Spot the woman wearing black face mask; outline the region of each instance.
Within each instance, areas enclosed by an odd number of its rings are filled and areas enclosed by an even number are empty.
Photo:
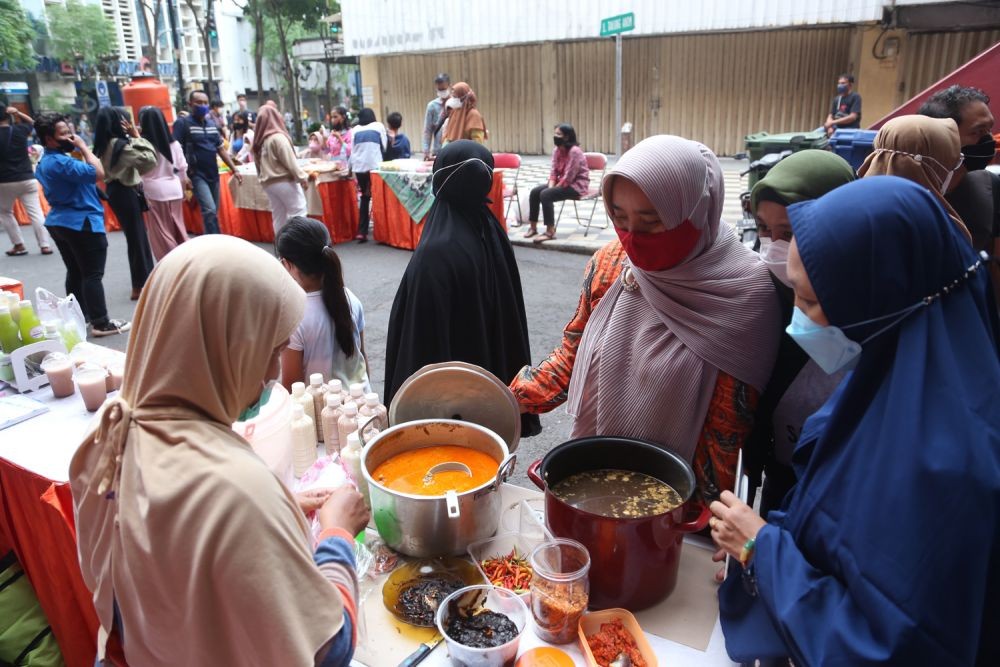
[[[148,207],[142,189],[142,175],[157,167],[157,153],[155,147],[148,141],[140,137],[139,131],[123,111],[113,107],[103,107],[98,111],[95,126],[95,139],[94,154],[101,159],[105,174],[106,191],[111,208],[125,233],[132,286],[131,299],[137,300],[154,263],[143,219],[143,213]]]
[[[554,202],[580,198],[589,189],[589,171],[584,153],[579,146],[574,128],[568,124],[560,124],[555,127],[553,137],[555,147],[552,160],[552,167],[547,184],[537,186],[531,191],[529,199],[529,218],[530,228],[524,238],[530,238],[538,235],[537,227],[539,208],[542,209],[546,231],[535,239],[536,243],[547,241],[555,238]]]
[[[254,132],[250,127],[249,112],[243,111],[239,111],[233,116],[232,131],[230,143],[230,151],[233,157],[234,162],[241,164],[248,163],[253,161],[252,147]]]

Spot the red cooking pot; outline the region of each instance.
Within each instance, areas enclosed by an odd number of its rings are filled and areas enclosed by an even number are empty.
[[[619,607],[635,611],[649,607],[665,599],[676,588],[683,534],[703,530],[711,515],[707,507],[696,507],[690,500],[697,484],[690,464],[676,454],[652,443],[624,437],[592,436],[569,441],[557,446],[529,467],[527,475],[545,494],[545,514],[548,527],[554,536],[575,539],[587,547],[591,557],[590,580],[590,609],[601,609]],[[609,518],[576,508],[557,498],[549,489],[567,477],[584,471],[615,469],[644,473],[669,484],[685,501],[681,506],[663,514],[638,518]],[[696,511],[698,515],[694,521],[684,521]]]

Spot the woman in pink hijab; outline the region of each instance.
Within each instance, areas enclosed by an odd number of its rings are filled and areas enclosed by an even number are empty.
[[[567,411],[575,418],[573,436],[612,435],[644,439],[680,454],[693,465],[702,499],[711,502],[724,490],[733,488],[737,455],[751,429],[755,405],[770,376],[776,355],[781,326],[778,303],[767,269],[753,253],[740,244],[731,228],[720,221],[724,198],[722,170],[715,155],[702,144],[672,135],[648,137],[626,153],[602,183],[603,200],[629,260],[618,281],[610,287],[586,325],[570,385]]]

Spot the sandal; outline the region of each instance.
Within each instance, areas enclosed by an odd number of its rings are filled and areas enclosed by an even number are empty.
[[[19,251],[14,248],[10,250],[6,251],[6,255],[11,257],[18,256],[24,256],[29,254],[27,249],[22,247]]]
[[[531,238],[538,235],[538,233],[536,229],[530,229],[529,231],[524,234],[524,238]]]
[[[534,240],[534,243],[543,243],[547,241],[553,240],[556,238],[554,232],[543,232],[539,237]]]
[[[51,255],[53,254],[53,250],[49,247],[45,247],[41,248],[41,254],[44,255]]]

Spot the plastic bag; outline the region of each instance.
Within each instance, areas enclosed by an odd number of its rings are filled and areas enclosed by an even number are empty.
[[[35,292],[35,302],[36,312],[41,322],[59,320],[61,324],[61,334],[69,351],[73,346],[69,343],[74,339],[66,334],[71,330],[75,333],[77,341],[85,341],[87,336],[87,323],[79,303],[73,294],[62,298],[39,286]]]

